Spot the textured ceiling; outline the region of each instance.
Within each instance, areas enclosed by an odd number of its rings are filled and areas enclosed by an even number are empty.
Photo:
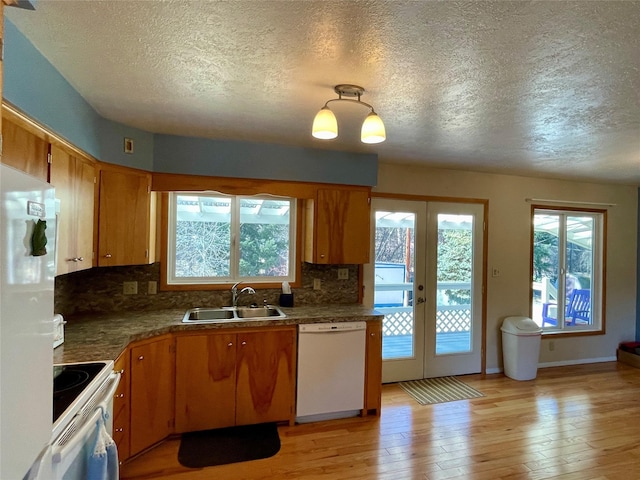
[[[275,143],[378,153],[381,161],[422,164],[461,169],[640,184],[640,1],[484,1],[478,2],[376,1],[108,1],[38,0],[36,12],[7,8],[5,14],[92,106],[104,117],[152,132]],[[326,142],[310,137],[312,117],[327,99],[334,98],[333,85],[353,82],[367,89],[361,100],[372,104],[387,126],[387,142],[369,147],[359,142],[359,127],[368,110],[351,104],[331,104],[341,129],[338,139]]]

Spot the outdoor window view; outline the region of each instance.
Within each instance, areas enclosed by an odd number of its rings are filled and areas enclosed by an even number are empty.
[[[535,209],[533,221],[533,298],[532,313],[534,321],[546,331],[574,331],[582,329],[600,329],[599,304],[602,274],[602,213],[566,211],[560,211],[552,209]]]
[[[374,305],[377,310],[385,314],[383,325],[383,359],[413,358],[415,345],[414,288],[416,248],[415,217],[414,213],[377,211],[375,237],[375,288]],[[436,310],[436,354],[467,352],[471,350],[471,282],[473,271],[472,255],[473,249],[473,217],[469,215],[438,214]],[[416,268],[426,268],[423,264]]]
[[[220,194],[200,194],[174,193],[170,195],[169,236],[169,283],[228,283],[238,281],[270,281],[293,280],[294,219],[295,200],[264,196],[248,197],[225,196]]]

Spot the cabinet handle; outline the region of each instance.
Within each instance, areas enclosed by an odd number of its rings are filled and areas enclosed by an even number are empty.
[[[124,369],[121,369],[120,372],[121,375],[124,375],[125,371]]]
[[[124,398],[124,393],[122,393],[115,396],[117,398]]]
[[[376,335],[375,333],[370,333],[370,337],[371,335],[372,337]]]
[[[325,256],[326,255],[322,254],[321,253],[320,258],[325,258]]]
[[[81,262],[85,260],[84,259],[83,257],[78,257],[74,260],[77,261]]]
[[[106,253],[108,254],[104,255],[105,258],[112,258],[112,255],[110,253]]]
[[[141,355],[138,357],[138,361],[139,359],[140,361],[144,359],[144,357],[145,356]]]
[[[243,346],[247,344],[247,342],[246,341],[242,341],[241,344],[242,346],[243,344]]]
[[[233,342],[229,342],[228,345],[228,347],[232,347],[233,346]]]
[[[115,428],[116,432],[123,432],[123,428],[116,428],[116,430]]]

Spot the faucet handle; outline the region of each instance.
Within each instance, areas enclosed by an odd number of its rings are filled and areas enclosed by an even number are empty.
[[[241,283],[243,282],[240,281],[238,282],[236,282],[231,288],[232,292],[233,291],[237,290],[237,286]]]

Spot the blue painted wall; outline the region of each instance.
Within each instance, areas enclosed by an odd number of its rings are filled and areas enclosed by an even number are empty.
[[[207,139],[156,134],[154,142],[154,171],[172,173],[189,173],[203,175],[301,181],[318,181],[326,183],[362,185],[375,185],[377,181],[377,155],[322,150],[279,145]]]
[[[78,147],[102,161],[151,171],[200,175],[360,185],[377,185],[378,155],[265,144],[164,135],[158,135],[108,120],[100,116],[9,20],[5,18],[4,98],[20,110]],[[134,154],[124,154],[124,137],[134,139]]]

